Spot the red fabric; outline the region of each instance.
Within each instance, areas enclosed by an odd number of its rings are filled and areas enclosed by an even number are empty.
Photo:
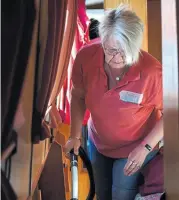
[[[144,177],[144,183],[140,188],[140,192],[141,196],[145,196],[147,195],[159,193],[163,193],[164,191],[164,169],[163,160],[163,156],[162,154],[158,154],[155,158],[148,163],[142,170],[142,173]]]
[[[108,80],[103,66],[104,60],[104,53],[99,40],[94,43],[85,46],[77,55],[73,68],[72,79],[74,87],[84,89],[86,92],[85,100],[87,107],[90,111],[91,115],[89,122],[89,134],[97,148],[101,153],[107,156],[117,158],[128,157],[129,154],[153,128],[162,115],[161,113],[162,107],[162,68],[160,63],[149,54],[147,52],[141,51],[141,55],[138,63],[130,67],[124,77],[115,88],[108,90]],[[138,96],[136,95],[141,95],[141,102],[135,102]]]
[[[76,55],[80,48],[90,42],[89,37],[89,27],[90,21],[87,15],[86,16],[85,0],[78,0],[78,10],[77,23],[77,27],[75,37],[70,60],[68,68],[68,73],[67,78],[65,81],[62,92],[63,92],[63,97],[61,100],[63,105],[60,107],[60,111],[59,112],[64,115],[63,116],[62,118],[64,123],[69,124],[70,124],[70,110],[69,101],[70,97],[71,81],[71,72],[72,68]],[[90,115],[89,111],[87,110],[85,114],[83,124],[86,125]]]

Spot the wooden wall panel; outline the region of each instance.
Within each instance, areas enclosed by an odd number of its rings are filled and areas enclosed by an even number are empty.
[[[31,192],[32,194],[34,190],[33,186],[34,188],[34,183],[38,181],[36,180],[40,178],[39,176],[39,172],[43,169],[40,168],[42,168],[46,157],[45,156],[45,145],[46,141],[43,141],[38,144],[33,145],[33,151],[32,164],[32,168],[31,185]]]
[[[161,27],[161,1],[159,0],[148,0],[147,12],[148,20],[148,52],[151,54],[161,62],[162,62],[162,49]]]
[[[41,191],[42,199],[45,200],[65,200],[65,196],[64,177],[63,170],[62,153],[62,149],[60,145],[55,142],[53,142],[51,146],[45,163],[39,182],[39,188]]]
[[[148,51],[148,30],[147,25],[148,27],[147,22],[147,0],[104,0],[104,9],[108,9],[117,7],[121,3],[125,3],[129,4],[132,8],[137,14],[140,17],[144,24],[145,28],[144,32],[144,36],[142,48],[143,49],[146,51]]]
[[[165,181],[165,186],[167,194],[167,200],[179,200],[179,57],[178,53],[179,41],[178,42],[179,36],[179,18],[178,14],[179,10],[178,0],[170,0],[170,2],[167,0],[161,0],[162,10],[162,43],[163,71],[164,105],[164,157]]]

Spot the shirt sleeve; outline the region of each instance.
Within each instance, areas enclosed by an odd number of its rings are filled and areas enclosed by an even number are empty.
[[[81,51],[79,51],[76,56],[73,66],[72,71],[72,79],[71,77],[73,87],[77,88],[84,89],[83,78],[82,60],[82,58]]]
[[[154,100],[155,108],[157,114],[157,118],[160,119],[163,115],[163,90],[162,71],[158,74],[157,79],[157,87]]]
[[[146,91],[146,105],[150,107],[150,106],[153,107],[155,115],[158,118],[156,119],[160,119],[162,117],[163,113],[163,92],[162,75],[162,67],[160,66],[156,66],[155,70],[148,74],[150,78],[148,82],[147,88]]]

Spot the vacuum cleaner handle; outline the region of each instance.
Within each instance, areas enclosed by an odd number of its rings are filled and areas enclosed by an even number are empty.
[[[74,154],[73,149],[70,153],[70,157],[71,163],[70,167],[71,173],[71,197],[72,197],[71,200],[78,200],[78,159],[76,155]]]
[[[86,166],[89,177],[90,183],[90,188],[86,200],[93,200],[95,196],[95,185],[93,173],[92,166],[87,154],[86,154],[85,150],[81,147],[79,149],[79,155],[85,165]],[[71,200],[78,200],[78,159],[76,155],[74,153],[72,149],[71,154],[71,167],[72,185]]]

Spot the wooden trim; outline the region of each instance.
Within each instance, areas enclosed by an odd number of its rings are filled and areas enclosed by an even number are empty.
[[[3,153],[1,157],[1,162],[6,160],[10,155],[12,153],[16,146],[16,143],[14,142],[12,142]]]
[[[103,9],[104,5],[103,3],[97,3],[95,4],[90,4],[86,6],[86,9]]]
[[[170,2],[167,0],[161,0],[162,25],[162,50],[163,50],[162,54],[163,60],[163,94],[164,100],[163,98],[164,104],[164,157],[165,185],[167,197],[167,200],[175,200],[179,199],[179,63],[178,46],[179,48],[178,41],[179,37],[178,22],[179,18],[178,14],[179,10],[178,0],[170,0]]]
[[[31,193],[31,197],[32,197],[38,184],[38,182],[40,178],[42,172],[45,165],[46,159],[47,161],[48,154],[50,151],[51,145],[52,145],[51,143],[48,151],[48,152],[45,157],[40,168],[39,169],[35,179],[32,184]]]

